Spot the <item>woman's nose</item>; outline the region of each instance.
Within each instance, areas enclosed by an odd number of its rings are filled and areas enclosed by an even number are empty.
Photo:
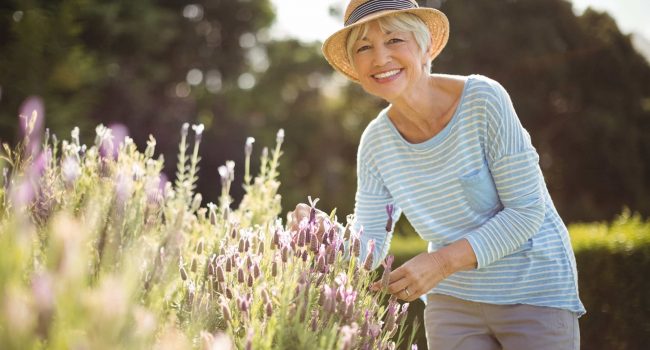
[[[374,56],[373,58],[373,62],[375,66],[380,67],[384,66],[390,62],[391,60],[391,56],[389,50],[383,47],[379,46],[373,52]]]

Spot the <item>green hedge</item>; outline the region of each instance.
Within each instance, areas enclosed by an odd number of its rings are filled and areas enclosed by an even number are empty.
[[[577,262],[579,277],[580,296],[587,310],[587,314],[580,318],[582,349],[639,349],[646,348],[650,333],[650,220],[644,220],[638,215],[632,215],[626,210],[611,223],[571,224],[569,230]],[[391,245],[391,254],[396,255],[396,262],[400,264],[418,253],[426,250],[426,243],[411,233],[404,235],[396,235]],[[411,318],[416,317],[422,318],[423,303],[415,302],[412,306]],[[427,349],[423,326],[418,328],[418,349]],[[399,223],[398,232],[412,232],[407,223]]]

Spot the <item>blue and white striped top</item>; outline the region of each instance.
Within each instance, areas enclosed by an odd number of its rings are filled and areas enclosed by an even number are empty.
[[[386,204],[395,204],[394,223],[403,212],[419,235],[429,243],[428,251],[434,251],[463,237],[468,240],[477,257],[478,269],[454,273],[430,291],[472,301],[496,304],[528,304],[566,309],[581,315],[586,312],[578,296],[576,264],[568,233],[551,200],[538,164],[538,155],[530,140],[530,136],[520,123],[507,92],[498,82],[479,75],[472,75],[467,78],[457,109],[448,124],[434,137],[422,143],[412,144],[405,140],[391,122],[385,109],[368,125],[361,138],[357,160],[358,183],[355,209],[355,229],[363,227],[362,242],[362,257],[366,254],[366,242],[375,239],[375,257],[384,257],[388,251],[392,233],[386,234]]]

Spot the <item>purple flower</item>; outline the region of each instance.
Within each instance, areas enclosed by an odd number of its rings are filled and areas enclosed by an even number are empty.
[[[397,313],[399,310],[399,305],[396,301],[392,300],[389,303],[387,310],[387,314],[384,326],[387,332],[392,332],[393,330],[396,326],[396,321]]]
[[[237,271],[237,279],[239,283],[243,283],[245,282],[245,278],[243,269],[240,266]]]
[[[124,143],[128,135],[128,130],[126,126],[122,124],[116,123],[108,126],[107,140],[101,144],[100,149],[100,155],[108,156],[113,159],[117,159],[119,152],[119,146]]]
[[[383,265],[384,269],[382,277],[382,288],[386,289],[388,286],[390,281],[390,277],[389,276],[391,272],[392,268],[392,264],[394,260],[394,255],[390,255],[386,257],[386,258],[382,263],[382,267]]]
[[[272,270],[271,268],[272,276],[275,277],[276,277],[278,273],[278,263],[276,258],[274,258],[272,262]]]
[[[230,310],[225,302],[223,302],[222,304],[221,302],[221,307],[222,315],[225,321],[228,322],[231,320],[232,320],[232,318]]]
[[[72,186],[81,174],[81,170],[77,161],[75,158],[66,156],[61,165],[61,174],[64,182],[67,187],[72,187]]]
[[[311,209],[310,211],[309,224],[312,225],[312,226],[316,224],[316,211],[315,207],[319,200],[319,198],[312,200],[311,196],[308,196],[308,200],[310,204]]]
[[[358,326],[355,322],[351,326],[345,325],[341,327],[340,334],[341,350],[348,350],[353,349],[355,345],[355,341],[357,337],[358,330]]]
[[[312,332],[316,332],[318,328],[318,309],[315,309],[313,312],[311,320],[311,328]]]
[[[225,282],[225,273],[221,265],[217,265],[216,271],[217,281],[220,282]]]
[[[273,313],[273,307],[271,303],[270,302],[266,302],[265,307],[267,317],[271,317]]]
[[[20,116],[20,129],[25,142],[25,146],[28,153],[33,156],[40,150],[41,140],[40,141],[44,123],[44,109],[43,100],[38,96],[30,96],[21,105],[19,114]]]
[[[363,265],[364,269],[368,270],[368,271],[372,270],[373,265],[374,261],[374,255],[375,241],[371,239],[371,240],[368,241],[367,248],[367,254],[364,261]]]
[[[389,204],[387,205],[386,206],[386,212],[387,210],[388,217],[385,230],[389,233],[392,229],[393,223],[393,218],[394,206],[393,204]]]
[[[360,255],[360,240],[354,235],[353,234],[351,245],[351,250],[352,256],[357,257],[361,256]]]

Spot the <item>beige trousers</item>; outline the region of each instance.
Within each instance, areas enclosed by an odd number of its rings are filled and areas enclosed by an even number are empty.
[[[424,320],[429,350],[490,350],[494,349],[515,350],[580,350],[580,335],[577,315],[567,310],[521,304],[507,305],[490,304],[467,301],[449,296],[431,293],[428,297],[424,313]]]

